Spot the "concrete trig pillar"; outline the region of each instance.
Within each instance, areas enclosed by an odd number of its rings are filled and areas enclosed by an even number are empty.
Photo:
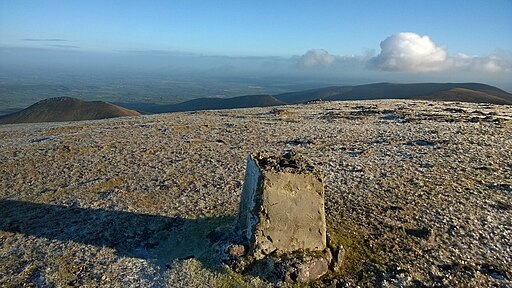
[[[324,208],[324,192],[323,181],[320,173],[300,157],[289,152],[279,157],[271,157],[264,153],[249,154],[239,210],[236,222],[237,230],[241,232],[242,239],[249,248],[249,254],[253,255],[256,259],[260,259],[273,252],[283,253],[304,250],[319,251],[326,248],[326,224]]]

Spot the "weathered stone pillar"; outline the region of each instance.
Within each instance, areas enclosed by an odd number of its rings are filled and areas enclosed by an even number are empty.
[[[324,189],[321,174],[301,158],[289,152],[279,157],[272,157],[262,153],[252,154],[248,157],[244,183],[236,226],[237,230],[242,234],[242,240],[249,248],[249,254],[260,260],[274,251],[284,253],[299,250],[319,251],[326,248],[326,224],[324,208]]]

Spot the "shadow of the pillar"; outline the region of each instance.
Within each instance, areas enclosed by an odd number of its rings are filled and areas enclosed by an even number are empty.
[[[109,247],[115,249],[117,255],[145,259],[163,264],[168,263],[176,259],[193,257],[201,259],[205,253],[210,253],[209,249],[211,245],[208,234],[218,228],[230,224],[234,218],[230,216],[214,217],[207,217],[195,219],[186,219],[178,217],[170,217],[100,209],[77,208],[10,200],[0,200],[0,230],[62,241],[72,241],[102,247]]]

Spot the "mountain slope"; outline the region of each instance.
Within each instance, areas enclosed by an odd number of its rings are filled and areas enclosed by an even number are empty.
[[[512,104],[512,95],[500,89],[489,85],[478,83],[421,83],[405,84],[383,83],[370,84],[354,86],[335,86],[273,95],[249,95],[230,98],[199,98],[176,104],[168,105],[161,105],[150,103],[118,103],[127,108],[136,109],[145,113],[162,113],[188,111],[228,109],[256,107],[263,107],[304,103],[314,100],[333,101],[356,100],[395,99],[419,99],[439,101],[455,101],[498,104]]]
[[[473,91],[495,96],[497,97],[485,96],[478,93],[470,93],[464,97],[464,102],[486,102],[496,104],[506,104],[512,100],[512,95],[498,88],[489,85],[477,83],[424,83],[404,84],[382,83],[369,84],[354,86],[329,87],[325,88],[281,94],[274,97],[280,100],[292,104],[302,103],[317,99],[321,99],[325,101],[359,100],[382,99],[423,99],[444,101],[448,101],[445,95],[438,93],[455,89],[465,89],[457,91],[460,93]],[[473,100],[478,94],[479,96]],[[481,100],[486,99],[486,101]]]
[[[268,151],[273,154],[293,150],[299,152],[324,175],[325,220],[329,231],[329,247],[344,247],[334,258],[343,257],[340,273],[331,273],[311,284],[322,287],[512,287],[511,227],[512,211],[512,108],[507,106],[401,100],[332,102],[287,106],[274,111],[273,107],[211,111],[207,113],[173,113],[148,117],[115,118],[83,123],[54,123],[50,125],[12,125],[0,131],[0,287],[91,285],[95,287],[273,287],[271,283],[258,277],[271,261],[256,267],[258,274],[250,267],[240,274],[224,267],[218,243],[226,239],[239,210],[247,159],[249,151]]]
[[[356,86],[336,86],[274,95],[249,95],[230,98],[200,98],[172,105],[161,105],[149,103],[139,103],[125,108],[110,103],[99,101],[83,101],[78,99],[67,97],[52,98],[41,101],[21,111],[0,117],[0,124],[89,120],[127,116],[136,116],[141,114],[128,108],[140,106],[145,113],[162,113],[186,111],[211,110],[274,106],[305,103],[314,100],[333,101],[356,100],[395,99],[414,99],[438,101],[454,101],[508,105],[512,105],[512,94],[492,86],[479,83],[421,83],[409,84],[376,83]]]
[[[101,101],[84,101],[79,99],[68,97],[59,97],[57,98],[51,98],[43,100],[32,105],[27,108],[12,114],[7,115],[0,117],[0,124],[26,123],[47,122],[56,122],[71,121],[90,120],[128,116],[137,116],[141,113]]]
[[[286,103],[277,99],[270,95],[249,95],[245,96],[242,96],[230,98],[199,98],[177,104],[162,106],[147,112],[157,113],[176,112],[184,111],[207,110],[230,109],[238,108],[261,107],[284,105],[288,103]]]
[[[454,88],[449,90],[437,92],[433,94],[429,95],[414,97],[416,99],[425,100],[448,101],[468,102],[485,103],[503,104],[508,105],[512,105],[512,98],[502,93],[498,93],[495,91],[478,91],[462,88]]]
[[[285,102],[289,104],[297,104],[320,99],[324,100],[325,99],[348,92],[353,89],[353,86],[333,86],[329,87],[308,90],[302,91],[292,92],[280,94],[275,96],[275,98],[281,101]]]

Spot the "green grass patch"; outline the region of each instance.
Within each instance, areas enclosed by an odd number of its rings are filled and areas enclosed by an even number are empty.
[[[351,227],[342,229],[335,229],[329,226],[328,231],[330,238],[328,245],[331,251],[338,251],[342,246],[345,251],[343,259],[343,264],[338,272],[339,276],[356,276],[363,268],[365,263],[371,263],[375,265],[381,265],[382,259],[366,245],[364,239],[365,235],[363,231],[355,227]]]

